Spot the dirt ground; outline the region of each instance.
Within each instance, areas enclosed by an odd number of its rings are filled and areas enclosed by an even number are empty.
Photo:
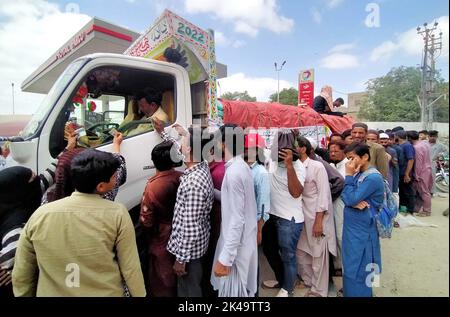
[[[380,286],[374,289],[374,296],[379,297],[449,297],[449,218],[441,214],[449,205],[448,197],[435,197],[432,202],[432,217],[416,218],[425,223],[437,225],[437,228],[429,227],[421,227],[395,228],[391,239],[381,239],[383,271],[380,278]],[[260,249],[261,280],[273,279],[274,276],[266,260]],[[342,278],[333,278],[334,284],[330,284],[329,296],[336,296],[336,290],[342,286]],[[278,290],[268,290],[260,288],[260,297],[271,297],[276,295]],[[303,289],[296,289],[293,297],[303,297],[307,290]]]

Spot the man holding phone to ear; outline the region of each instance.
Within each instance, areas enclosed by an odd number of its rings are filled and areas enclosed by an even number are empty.
[[[280,288],[277,297],[285,297],[292,296],[297,276],[297,267],[296,250],[302,229],[303,229],[304,217],[302,209],[302,198],[303,186],[305,179],[305,168],[298,158],[294,143],[294,137],[291,131],[287,133],[280,130],[278,137],[278,144],[282,144],[279,141],[288,139],[289,144],[278,147],[278,162],[270,162],[271,186],[271,195],[270,218],[263,227],[263,251],[275,275],[277,282],[273,283],[270,281],[263,282],[263,287],[268,288]]]

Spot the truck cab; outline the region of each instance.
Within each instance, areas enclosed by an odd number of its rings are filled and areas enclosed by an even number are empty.
[[[108,152],[112,150],[112,136],[109,132],[114,128],[125,135],[120,151],[127,164],[127,181],[120,189],[116,201],[122,203],[130,210],[140,205],[140,201],[147,181],[155,172],[151,157],[151,152],[154,146],[161,142],[161,138],[153,128],[152,124],[140,115],[135,96],[147,88],[153,88],[161,92],[163,97],[161,107],[169,118],[168,126],[177,123],[186,127],[192,124],[191,87],[187,71],[177,64],[137,57],[115,54],[93,54],[76,59],[60,76],[21,135],[23,141],[11,143],[11,152],[13,157],[18,163],[41,173],[65,149],[64,131],[67,124],[73,123],[86,129],[85,146]],[[83,102],[77,102],[77,95],[82,87],[85,87],[86,95]],[[149,127],[137,134],[128,132],[147,123]]]

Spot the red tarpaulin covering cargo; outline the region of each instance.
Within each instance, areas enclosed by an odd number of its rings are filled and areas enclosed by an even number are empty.
[[[223,105],[223,123],[233,123],[243,127],[264,128],[271,128],[285,127],[289,128],[307,126],[327,126],[335,133],[341,133],[346,130],[351,128],[354,121],[351,117],[347,116],[342,117],[319,114],[310,107],[300,107],[284,105],[276,103],[252,102],[220,100]]]

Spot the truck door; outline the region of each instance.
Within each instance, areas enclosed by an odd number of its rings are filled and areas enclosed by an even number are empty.
[[[121,202],[129,209],[139,205],[147,181],[155,172],[151,157],[151,152],[154,146],[162,141],[143,112],[137,99],[148,89],[159,92],[161,96],[160,112],[167,114],[167,126],[177,123],[188,127],[191,123],[191,113],[189,79],[186,71],[177,65],[129,57],[109,55],[95,58],[87,64],[69,86],[50,115],[42,131],[39,147],[39,161],[48,163],[63,150],[67,143],[64,139],[64,132],[72,129],[85,128],[86,136],[80,137],[78,143],[87,148],[94,148],[108,152],[112,151],[112,136],[110,132],[113,128],[123,133],[125,137],[121,147],[121,155],[125,158],[127,166],[127,181],[120,189],[116,201]],[[45,164],[41,164],[39,168],[46,168]]]

